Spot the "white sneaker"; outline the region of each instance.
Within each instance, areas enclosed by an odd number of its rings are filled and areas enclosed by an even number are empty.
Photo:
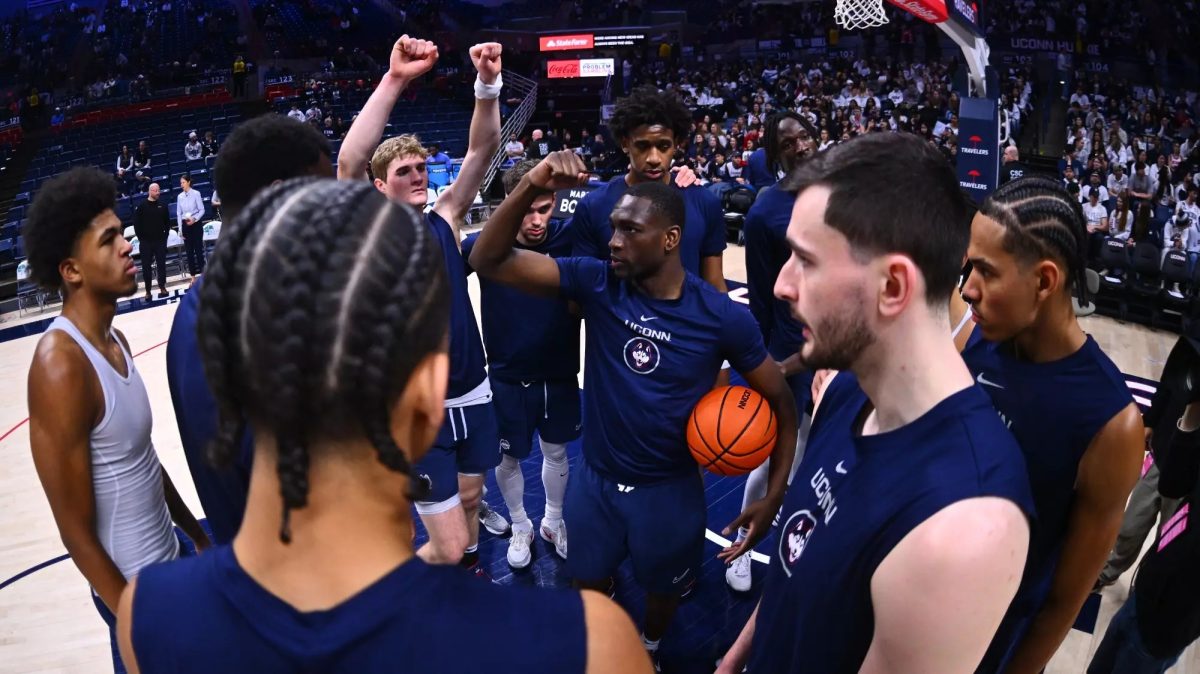
[[[508,545],[507,558],[508,564],[515,569],[524,569],[532,562],[531,545],[533,538],[532,528],[526,532],[514,529]]]
[[[540,535],[542,539],[554,545],[556,554],[563,559],[567,559],[568,550],[567,531],[564,520],[559,520],[558,528],[552,529],[547,526],[544,518],[540,527]]]
[[[725,575],[726,581],[730,588],[738,592],[748,592],[751,588],[752,580],[751,563],[750,554],[746,553],[734,560],[727,569]]]
[[[484,528],[494,535],[502,537],[508,535],[511,531],[511,527],[508,521],[501,515],[490,508],[486,503],[481,501],[481,506],[479,512],[479,519]]]

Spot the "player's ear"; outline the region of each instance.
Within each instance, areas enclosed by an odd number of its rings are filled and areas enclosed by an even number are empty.
[[[442,424],[444,415],[444,403],[449,371],[448,353],[443,349],[428,355],[418,363],[412,372],[403,391],[390,411],[391,432],[399,447],[403,448],[411,462],[417,462],[434,442]]]
[[[905,255],[894,254],[882,256],[878,262],[878,304],[881,315],[887,317],[896,317],[911,303],[919,288],[923,288],[922,276],[912,259]]]
[[[668,252],[676,248],[680,244],[681,238],[681,228],[677,225],[672,224],[667,227],[664,233],[664,252]]]
[[[1033,270],[1036,282],[1037,300],[1041,302],[1051,295],[1057,293],[1065,280],[1065,276],[1060,266],[1051,260],[1043,259],[1034,265]]]
[[[373,183],[377,190],[384,195],[387,196],[386,183],[378,178],[373,179]]]

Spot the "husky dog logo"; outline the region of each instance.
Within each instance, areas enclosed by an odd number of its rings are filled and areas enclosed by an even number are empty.
[[[807,510],[800,510],[790,516],[780,534],[778,555],[783,569],[789,578],[792,574],[792,570],[804,551],[817,525],[816,518]]]
[[[654,371],[659,365],[660,357],[658,346],[651,340],[641,337],[634,337],[627,342],[624,347],[624,359],[627,366],[637,374],[647,374]]]

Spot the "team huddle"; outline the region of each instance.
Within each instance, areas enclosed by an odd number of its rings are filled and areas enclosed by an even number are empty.
[[[733,369],[779,420],[770,459],[747,477],[741,514],[724,528],[737,539],[718,554],[734,591],[751,589],[750,553],[778,521],[759,605],[717,666],[719,672],[1038,672],[1057,650],[1105,561],[1143,457],[1142,422],[1119,372],[1075,320],[1070,297],[1080,289],[1088,232],[1079,206],[1057,182],[1028,177],[1006,184],[975,209],[940,151],[912,134],[870,134],[818,154],[811,122],[795,113],[777,113],[766,126],[766,159],[778,182],[759,193],[744,225],[749,311],[727,296],[724,274],[725,225],[720,200],[671,163],[691,135],[692,115],[673,94],[639,88],[617,103],[608,127],[629,159],[629,170],[589,192],[569,221],[552,219],[554,193],[589,181],[583,159],[569,150],[518,163],[503,176],[506,197],[477,234],[460,233],[500,142],[501,45],[487,42],[469,50],[478,74],[468,148],[458,177],[429,207],[425,149],[412,134],[382,139],[389,116],[405,88],[437,63],[437,46],[405,35],[394,45],[390,67],[345,137],[333,180],[329,143],[305,124],[272,114],[242,124],[226,141],[215,172],[227,222],[205,273],[179,303],[168,347],[168,376],[183,446],[215,540],[209,541],[161,468],[149,440],[149,406],[124,338],[110,326],[117,301],[137,288],[108,176],[77,168],[55,179],[34,201],[26,234],[33,277],[65,293],[64,310],[40,342],[30,374],[31,439],[36,464],[65,542],[114,636],[114,663],[131,671],[478,671],[484,653],[500,672],[660,672],[659,646],[704,562],[706,510],[702,475],[684,440],[689,413]],[[511,520],[506,559],[515,570],[530,567],[538,536],[563,561],[576,590],[540,590],[489,583],[478,553],[483,484],[492,469]],[[618,566],[627,560],[647,599],[639,636],[630,617],[610,599]],[[523,463],[538,437],[546,508],[537,528],[526,511]],[[480,322],[467,291],[471,273],[480,277]],[[582,461],[568,471],[567,445],[582,437]],[[95,457],[104,451],[127,470],[102,472]],[[429,541],[414,550],[414,507]],[[581,320],[586,335],[584,388],[579,389]],[[488,615],[488,629],[458,632]]]

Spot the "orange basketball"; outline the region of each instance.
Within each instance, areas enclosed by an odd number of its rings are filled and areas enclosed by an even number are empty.
[[[718,387],[706,394],[695,407],[688,421],[687,440],[690,451],[700,466],[718,475],[727,476],[743,475],[758,467],[769,457],[777,439],[777,421],[771,407],[759,393],[742,386]]]

